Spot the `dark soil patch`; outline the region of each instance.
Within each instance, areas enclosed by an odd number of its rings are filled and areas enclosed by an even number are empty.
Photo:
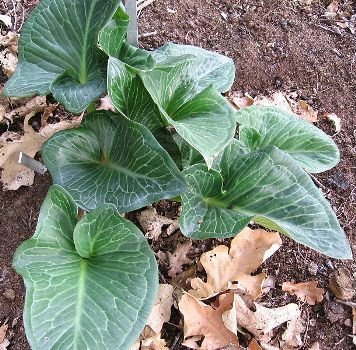
[[[220,52],[233,58],[237,67],[237,78],[233,89],[255,95],[260,94],[267,95],[277,90],[292,90],[321,113],[334,111],[342,120],[342,131],[335,135],[331,123],[321,117],[318,126],[331,135],[340,148],[342,160],[336,168],[318,176],[319,186],[330,201],[352,245],[352,250],[356,252],[356,121],[356,58],[355,53],[356,37],[346,30],[341,30],[339,34],[333,32],[333,22],[325,20],[322,16],[329,1],[315,1],[315,5],[304,7],[292,0],[277,1],[225,0],[171,0],[156,1],[144,10],[140,18],[140,33],[158,32],[141,40],[142,46],[146,48],[154,48],[168,41],[195,45]],[[24,288],[21,278],[11,269],[11,260],[17,246],[33,234],[40,206],[50,184],[50,176],[36,176],[35,184],[29,188],[22,188],[15,192],[0,192],[0,323],[8,317],[10,325],[16,318],[17,324],[12,329],[13,335],[9,349],[28,350],[21,319],[24,297]],[[271,290],[263,299],[267,306],[280,306],[295,300],[281,290],[281,284],[285,281],[301,282],[316,279],[321,287],[327,290],[329,274],[341,265],[356,273],[356,263],[351,261],[345,262],[328,258],[284,238],[283,246],[262,268],[276,278],[276,288]],[[302,305],[305,318],[309,321],[308,331],[303,335],[305,350],[318,340],[321,349],[330,350],[338,349],[345,350],[352,349],[351,339],[347,335],[353,330],[345,325],[351,317],[351,309],[334,303],[334,297],[328,291],[323,302],[314,306]],[[184,349],[179,344],[182,339],[182,329],[168,324],[163,333],[173,349]],[[212,240],[205,242],[195,242],[194,247],[198,255],[219,243]],[[156,242],[155,250],[172,250],[177,242]],[[12,11],[12,1],[0,4],[0,12]],[[31,0],[20,3],[25,12],[37,2]],[[348,12],[356,8],[355,2],[345,1],[343,5]],[[8,299],[2,294],[8,289],[15,291],[15,300]],[[172,214],[171,208],[163,203],[158,209],[162,213]],[[180,319],[178,312],[174,312],[170,323],[179,325]],[[160,278],[167,278],[163,265]],[[340,315],[336,322],[333,316],[337,310]],[[20,28],[21,20],[17,20],[16,29]],[[21,19],[21,6],[16,16]],[[185,238],[174,236],[181,241]]]

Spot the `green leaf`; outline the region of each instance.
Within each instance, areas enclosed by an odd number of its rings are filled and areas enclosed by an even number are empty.
[[[108,56],[118,57],[124,41],[126,37],[127,30],[129,22],[129,17],[121,7],[119,7],[114,16],[104,28],[100,31],[98,39],[100,46]]]
[[[21,35],[19,49],[19,63],[14,75],[8,82],[3,90],[3,94],[9,96],[18,96],[45,95],[51,93],[71,112],[78,113],[84,110],[90,103],[101,95],[106,90],[106,56],[97,48],[98,33],[106,24],[118,8],[120,1],[116,0],[42,0],[38,6],[32,11],[25,24]]]
[[[219,167],[220,173],[201,164],[192,166],[184,171],[190,190],[182,195],[183,208],[180,223],[183,234],[194,239],[204,239],[214,237],[232,237],[242,230],[251,220],[286,234],[296,241],[332,257],[341,258],[351,258],[351,251],[349,245],[333,211],[321,192],[314,185],[312,181],[299,165],[287,154],[272,146],[250,153],[245,154],[244,149],[235,142],[224,151]]]
[[[337,147],[331,138],[322,131],[313,125],[289,113],[274,107],[251,106],[237,111],[237,120],[240,125],[239,132],[240,140],[250,147],[250,149],[263,148],[269,146],[275,146],[287,153],[294,159],[300,163],[308,172],[317,173],[328,170],[335,166],[339,161],[340,155]]]
[[[209,167],[212,165],[213,160],[233,138],[235,132],[234,119],[234,110],[220,93],[229,88],[234,77],[234,65],[229,58],[198,48],[188,46],[169,44],[153,53],[153,57],[158,63],[153,70],[139,73],[144,85],[164,116],[167,122],[175,128],[178,134],[184,138],[188,143],[202,154]]]
[[[141,124],[148,128],[162,146],[171,156],[180,168],[181,163],[181,158],[179,150],[171,135],[166,128],[164,120],[158,107],[154,102],[144,86],[138,75],[124,63],[114,57],[110,57],[108,67],[108,91],[110,99],[117,110],[133,121]]]
[[[24,316],[26,334],[32,350],[77,349],[98,350],[96,349],[129,349],[139,335],[154,303],[158,287],[157,274],[157,266],[154,255],[142,234],[132,223],[121,217],[113,206],[103,206],[91,212],[77,223],[77,208],[68,194],[58,186],[52,186],[41,208],[40,217],[36,231],[32,238],[24,242],[17,250],[14,257],[14,268],[25,278],[26,294]]]
[[[104,203],[112,203],[122,212],[132,211],[164,198],[170,198],[180,194],[186,190],[184,179],[168,153],[160,146],[153,136],[145,127],[126,118],[122,115],[100,111],[88,116],[80,128],[68,130],[57,133],[44,144],[42,150],[43,159],[52,175],[54,182],[63,186],[71,195],[77,204],[85,209],[90,210]]]
[[[234,81],[235,75],[235,67],[232,59],[227,57],[195,46],[174,44],[172,43],[167,43],[153,53],[154,59],[159,63],[164,62],[167,58],[178,57],[185,55],[195,56],[195,60],[187,68],[186,75],[193,78],[194,80],[198,82],[198,91],[201,91],[211,85],[220,92],[227,92],[231,87]]]

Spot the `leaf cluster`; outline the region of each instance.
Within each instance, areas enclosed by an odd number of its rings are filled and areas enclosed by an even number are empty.
[[[50,190],[42,207],[36,233],[18,249],[14,259],[15,269],[24,276],[27,289],[25,312],[25,328],[33,349],[77,348],[86,349],[128,349],[142,330],[157,291],[157,266],[152,252],[138,229],[118,214],[142,208],[156,201],[181,196],[183,210],[179,221],[182,234],[195,239],[234,237],[252,221],[285,234],[297,241],[330,256],[344,259],[351,256],[350,247],[331,207],[309,177],[308,172],[321,172],[332,168],[339,161],[339,152],[334,142],[317,128],[287,113],[271,107],[249,107],[236,112],[222,94],[230,89],[235,77],[235,66],[230,58],[197,47],[170,43],[153,51],[139,49],[127,44],[126,33],[129,19],[116,0],[42,0],[28,18],[20,38],[19,64],[14,75],[3,89],[6,95],[26,96],[51,94],[71,112],[81,113],[106,91],[117,112],[97,111],[86,116],[80,127],[55,133],[43,146],[42,155],[55,184]],[[78,219],[78,207],[89,213]]]

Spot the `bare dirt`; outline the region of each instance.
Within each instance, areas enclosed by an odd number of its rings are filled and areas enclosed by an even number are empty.
[[[335,25],[335,21],[323,17],[330,1],[315,1],[309,6],[295,0],[268,1],[246,0],[158,0],[143,10],[140,16],[140,33],[148,36],[141,38],[141,46],[152,50],[168,41],[196,45],[222,53],[234,59],[237,69],[237,75],[233,90],[247,92],[251,95],[268,95],[276,91],[295,91],[300,98],[305,100],[315,109],[320,111],[318,126],[331,135],[340,148],[342,161],[335,169],[317,176],[318,185],[330,201],[351,243],[354,254],[356,250],[356,121],[356,35]],[[351,338],[347,336],[352,332],[350,325],[351,309],[336,302],[328,287],[329,275],[342,265],[356,275],[356,265],[354,261],[341,261],[328,258],[284,238],[283,247],[261,267],[276,279],[276,286],[263,299],[267,306],[280,306],[295,300],[281,290],[281,284],[285,281],[303,282],[315,279],[327,292],[323,302],[314,306],[301,304],[308,327],[302,336],[304,343],[302,349],[309,349],[314,342],[318,342],[323,350],[348,350],[353,348]],[[9,350],[28,350],[21,317],[25,292],[22,280],[11,268],[12,257],[17,246],[33,234],[41,203],[51,182],[49,174],[42,176],[37,175],[34,186],[13,192],[0,192],[0,323],[8,319],[12,334]],[[171,322],[164,327],[163,336],[167,339],[171,349],[186,349],[180,345],[182,338],[182,325],[179,313],[175,311],[172,315]],[[16,13],[17,21],[15,30],[22,28],[22,19],[37,1],[16,2],[9,1],[0,4],[0,14]],[[332,124],[321,116],[326,112],[336,113],[342,120],[341,132],[335,134]],[[217,244],[214,240],[193,243],[196,256]],[[168,240],[157,243],[153,248],[157,250],[173,250],[177,241]],[[174,215],[176,209],[165,202],[157,207],[159,213]],[[356,8],[355,1],[342,1],[343,10],[351,15]],[[161,279],[167,279],[165,267],[161,266]],[[175,235],[176,240],[184,241],[183,237]]]

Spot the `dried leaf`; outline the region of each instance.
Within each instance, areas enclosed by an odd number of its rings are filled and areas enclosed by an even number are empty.
[[[169,235],[176,231],[179,227],[178,220],[176,219],[171,219],[164,216],[159,215],[154,207],[148,209],[141,212],[137,217],[138,220],[141,226],[146,233],[146,237],[150,239],[157,240],[161,234],[163,226],[168,226],[166,231],[168,235]]]
[[[269,97],[261,96],[257,96],[254,100],[256,105],[271,106],[277,107],[288,112],[293,113],[290,103],[286,97],[282,92],[275,92]]]
[[[110,96],[106,96],[100,99],[100,106],[96,109],[99,110],[109,110],[113,112],[117,111],[116,110],[109,97]]]
[[[4,190],[15,190],[22,186],[29,186],[33,184],[34,178],[34,171],[18,163],[19,152],[23,152],[33,158],[41,148],[43,143],[56,132],[62,130],[75,127],[81,122],[81,116],[69,121],[64,121],[54,124],[49,124],[38,131],[40,132],[35,132],[29,124],[29,119],[34,116],[35,112],[32,112],[25,117],[24,126],[24,135],[15,140],[9,142],[2,140],[0,143],[0,166],[3,170],[1,176]]]
[[[166,345],[166,344],[165,340],[161,339],[161,333],[155,333],[149,326],[145,326],[145,327],[140,336],[134,344],[130,349],[131,350],[169,350],[169,349]]]
[[[337,14],[337,12],[339,8],[339,2],[334,0],[328,5],[327,9],[327,13],[332,14],[334,14],[335,17]]]
[[[12,122],[15,118],[24,117],[31,113],[33,113],[33,115],[37,113],[44,112],[47,106],[46,99],[46,97],[42,96],[37,96],[27,101],[25,104],[18,107],[6,113],[5,116],[6,119]]]
[[[326,114],[325,117],[334,124],[335,132],[337,133],[341,131],[341,119],[334,113],[328,113],[330,114]]]
[[[293,319],[287,323],[287,327],[286,331],[282,334],[282,349],[288,349],[302,346],[303,342],[301,338],[301,333],[304,332],[305,328],[303,319],[300,317]]]
[[[309,350],[320,350],[320,346],[318,342],[314,342],[316,343],[313,343],[311,347],[310,346]]]
[[[1,22],[7,27],[12,27],[12,20],[10,16],[6,15],[0,15],[0,22]]]
[[[0,51],[0,67],[1,65],[3,71],[6,75],[7,77],[11,77],[15,71],[18,60],[17,55],[11,52],[9,49],[5,48],[4,50]]]
[[[306,120],[312,123],[314,123],[318,121],[318,111],[315,111],[306,101],[300,100],[299,100],[296,107],[296,111],[295,111],[301,118]]]
[[[187,255],[190,250],[192,246],[192,241],[188,241],[182,244],[178,244],[174,252],[172,253],[168,252],[167,255],[169,266],[168,272],[168,276],[172,278],[176,277],[177,275],[178,274],[182,272],[182,267],[183,265],[191,263],[192,261],[191,259],[187,258]]]
[[[8,327],[8,325],[5,320],[5,323],[4,324],[0,326],[0,345],[3,341],[4,342]]]
[[[255,339],[253,338],[251,342],[250,342],[247,350],[262,350],[262,349]]]
[[[284,282],[282,285],[282,290],[287,292],[292,295],[296,295],[301,301],[306,302],[310,305],[315,305],[316,302],[321,302],[323,299],[324,290],[317,287],[318,281],[311,281],[307,282],[299,283],[295,284],[291,282]]]
[[[250,106],[254,104],[254,100],[248,93],[244,94],[241,92],[233,92],[229,97],[233,105],[239,109]]]
[[[333,272],[329,280],[329,287],[333,293],[338,299],[345,300],[349,300],[353,298],[356,293],[355,281],[351,273],[347,268],[341,268]]]
[[[253,303],[255,307],[255,311],[250,310],[250,309],[244,300],[239,294],[235,294],[234,297],[233,308],[225,313],[224,312],[224,317],[229,317],[228,313],[233,313],[236,317],[237,324],[250,332],[257,339],[265,342],[269,342],[272,336],[272,330],[286,322],[298,318],[300,315],[300,311],[297,304],[290,304],[276,308],[267,308],[255,302]]]
[[[163,323],[169,321],[171,314],[171,308],[173,304],[173,286],[169,284],[160,284],[158,293],[155,304],[146,323],[155,333],[159,333],[162,329]]]
[[[185,293],[179,303],[179,309],[184,317],[184,339],[193,336],[204,336],[204,339],[201,345],[201,349],[211,350],[220,349],[231,344],[237,345],[239,344],[238,339],[235,334],[234,334],[226,328],[222,319],[223,313],[232,308],[233,297],[231,294],[219,296],[219,305],[216,309],[199,301],[190,295]]]
[[[246,228],[232,240],[230,249],[222,245],[215,248],[211,251],[202,254],[200,261],[204,268],[207,274],[207,283],[198,278],[192,279],[191,284],[193,289],[189,292],[195,296],[202,299],[209,298],[229,288],[229,282],[237,282],[246,287],[246,281],[248,280],[249,284],[254,281],[255,283],[252,289],[258,294],[255,290],[261,290],[262,277],[261,275],[248,278],[247,275],[254,271],[281,246],[282,242],[278,233],[274,232],[267,232],[264,230],[253,230]]]

